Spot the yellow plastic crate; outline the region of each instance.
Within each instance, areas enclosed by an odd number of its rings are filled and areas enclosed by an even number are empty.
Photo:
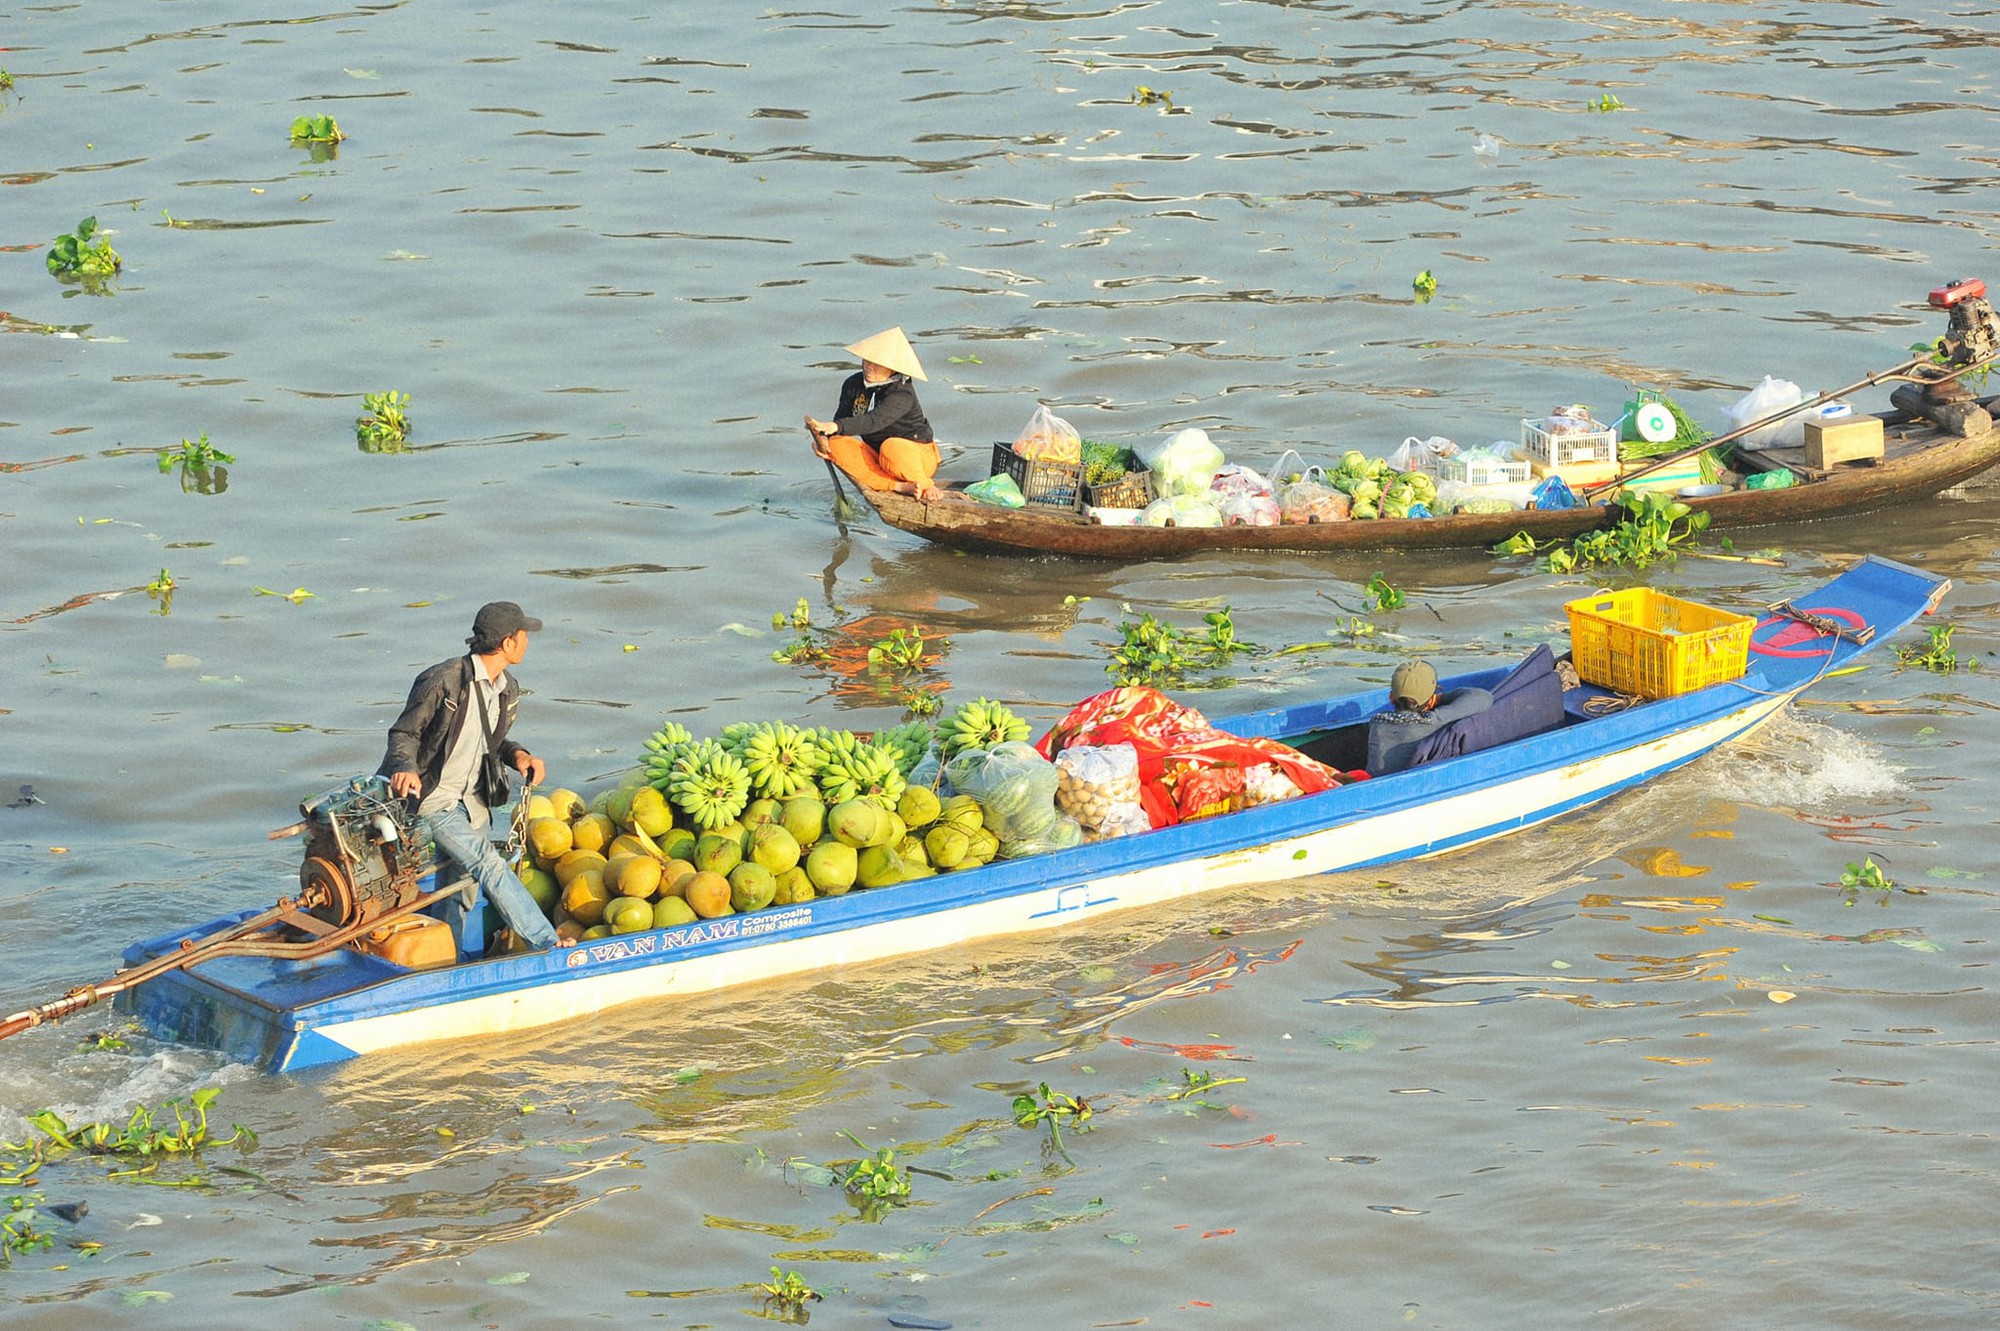
[[[1574,664],[1583,682],[1652,699],[1671,697],[1744,676],[1754,619],[1665,595],[1643,587],[1580,599],[1566,604],[1571,631]]]

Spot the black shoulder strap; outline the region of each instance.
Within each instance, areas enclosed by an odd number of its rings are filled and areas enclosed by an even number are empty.
[[[481,698],[477,691],[478,667],[468,658],[467,698],[468,704],[477,714],[485,742],[486,752],[498,757],[493,730]],[[504,697],[496,697],[497,704],[504,708]],[[496,688],[496,695],[500,694],[500,690]]]

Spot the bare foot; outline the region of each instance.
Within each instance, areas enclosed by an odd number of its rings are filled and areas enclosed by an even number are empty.
[[[917,497],[923,502],[927,504],[940,502],[944,496],[942,491],[937,486],[924,486],[915,491]]]

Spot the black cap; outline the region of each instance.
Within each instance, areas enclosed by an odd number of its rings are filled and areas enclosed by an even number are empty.
[[[487,603],[477,612],[470,641],[479,644],[497,644],[518,631],[540,632],[543,628],[543,621],[526,615],[519,605],[510,601]]]

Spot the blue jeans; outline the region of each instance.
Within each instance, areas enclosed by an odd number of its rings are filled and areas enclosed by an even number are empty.
[[[438,849],[440,883],[447,881],[446,859],[457,864],[474,879],[485,901],[490,902],[517,936],[533,948],[553,948],[558,941],[555,930],[502,857],[496,852],[485,829],[473,828],[463,804],[426,815],[420,820]],[[484,956],[484,915],[476,901],[469,909],[461,895],[449,896],[439,903],[442,918],[452,927],[462,959]]]

